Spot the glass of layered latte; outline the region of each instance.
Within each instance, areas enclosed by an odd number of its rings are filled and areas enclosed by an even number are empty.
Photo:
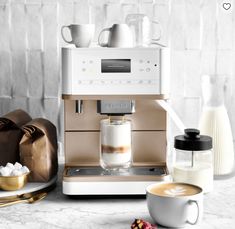
[[[130,167],[132,161],[131,140],[131,121],[123,119],[125,118],[119,119],[109,119],[105,119],[101,120],[100,125],[100,161],[101,167],[107,170],[116,170],[122,168],[126,168]]]

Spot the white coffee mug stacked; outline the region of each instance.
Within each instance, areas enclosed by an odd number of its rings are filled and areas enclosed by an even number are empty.
[[[62,26],[61,31],[62,39],[63,37],[64,41],[70,44],[74,44],[77,48],[88,47],[89,47],[93,39],[95,30],[95,25],[93,24],[73,24],[66,26]],[[72,39],[70,41],[66,39],[64,35],[64,31],[66,28],[70,30],[71,36]]]
[[[113,26],[112,27],[103,29],[99,34],[98,43],[101,47],[114,47],[125,48],[129,48],[133,47],[133,37],[130,29],[128,25],[126,24],[113,24]],[[104,34],[104,33],[108,33],[108,37],[107,41],[100,41],[103,39],[101,39]]]
[[[127,48],[137,47],[142,46],[148,46],[152,44],[158,44],[157,42],[161,36],[161,29],[159,29],[159,36],[156,38],[150,38],[150,24],[156,24],[161,28],[159,23],[155,21],[150,21],[146,15],[138,14],[128,15],[126,20],[128,24],[113,24],[112,27],[104,28],[100,33],[98,39],[98,44],[102,47]],[[95,24],[72,24],[67,26],[62,26],[61,30],[61,34],[64,41],[70,44],[74,44],[78,48],[89,47],[94,37],[95,29]],[[64,34],[65,29],[69,29],[71,36],[71,40],[67,39]],[[136,31],[138,27],[138,32]]]

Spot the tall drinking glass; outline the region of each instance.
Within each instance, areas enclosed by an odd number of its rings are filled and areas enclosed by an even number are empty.
[[[123,119],[119,120],[103,119],[100,123],[100,148],[101,146],[100,153],[100,163],[103,168],[109,170],[115,170],[121,168],[128,168],[131,164],[132,160],[131,139],[131,121]]]

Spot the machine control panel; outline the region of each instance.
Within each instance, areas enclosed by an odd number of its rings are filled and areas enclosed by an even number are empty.
[[[169,64],[164,56],[168,54],[165,50],[158,48],[100,48],[62,48],[62,66],[63,88],[63,93],[68,94],[130,94],[163,94],[162,89],[164,83],[167,83],[168,79],[165,68],[169,68]]]

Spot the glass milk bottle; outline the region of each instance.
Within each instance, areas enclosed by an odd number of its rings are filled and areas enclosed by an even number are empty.
[[[213,187],[213,175],[212,142],[212,138],[204,135],[200,135],[200,131],[196,129],[185,129],[185,135],[180,135],[175,137],[174,146],[175,147],[176,159],[175,163],[173,167],[173,178],[175,182],[180,182],[193,184],[201,187],[205,193],[212,191]]]
[[[131,121],[123,119],[103,119],[100,123],[100,142],[101,146],[100,153],[100,164],[104,169],[109,170],[115,170],[121,168],[128,168],[131,164],[132,160],[131,139]]]
[[[228,78],[224,76],[216,75],[212,76],[208,75],[204,75],[202,78],[202,89],[204,105],[203,108],[199,123],[199,128],[202,134],[210,135],[213,139],[213,157],[214,175],[216,176],[227,175],[233,173],[234,163],[234,149],[232,133],[230,122],[228,115],[227,110],[224,103],[224,100]]]

